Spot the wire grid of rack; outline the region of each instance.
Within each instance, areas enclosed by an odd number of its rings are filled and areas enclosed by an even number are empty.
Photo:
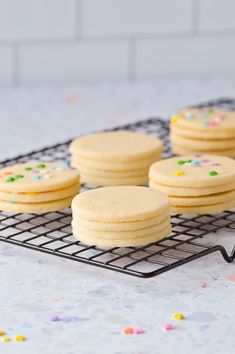
[[[0,241],[72,260],[139,277],[146,278],[155,276],[208,254],[220,251],[226,262],[232,262],[235,257],[235,247],[229,255],[222,245],[212,245],[207,243],[206,236],[223,228],[235,229],[235,211],[227,211],[214,215],[198,215],[194,216],[182,215],[173,215],[172,220],[173,230],[171,236],[156,242],[139,247],[114,248],[104,249],[94,246],[85,245],[75,239],[71,230],[71,208],[59,211],[46,213],[40,215],[0,212]],[[58,160],[69,161],[68,147],[71,140],[65,142],[0,162],[0,168],[14,164],[36,160],[45,161],[54,161]],[[164,157],[172,156],[168,136],[168,123],[158,118],[153,118],[118,127],[112,130],[127,129],[152,134],[164,140]],[[223,99],[209,102],[204,106],[218,106],[230,109],[235,109],[235,100]],[[82,191],[93,188],[88,185],[82,185]]]

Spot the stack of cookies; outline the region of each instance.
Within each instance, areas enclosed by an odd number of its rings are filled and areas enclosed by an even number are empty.
[[[58,210],[69,207],[73,198],[78,192],[80,188],[80,177],[78,171],[70,168],[67,163],[59,162],[51,163],[33,162],[29,163],[19,164],[7,167],[0,170],[0,209],[6,211],[24,213],[40,213]]]
[[[111,187],[110,186],[91,190],[80,194],[73,199],[72,206],[73,219],[72,222],[73,232],[76,238],[86,244],[104,247],[117,247],[136,246],[145,244],[156,241],[165,237],[171,233],[171,229],[169,213],[170,204],[167,196],[163,192],[151,190],[150,188],[137,186],[117,186]]]
[[[235,160],[223,156],[195,154],[178,158],[171,158],[157,162],[151,166],[149,174],[150,181],[149,186],[154,189],[160,190],[168,195],[170,200],[172,213],[195,214],[206,214],[220,212],[230,208],[235,207]]]
[[[235,157],[235,111],[225,111],[220,109],[208,108],[191,108],[185,109],[176,114],[171,117],[170,133],[170,137],[172,149],[173,152],[179,155],[194,154],[192,153],[200,152],[206,154],[212,154]]]
[[[106,132],[98,133],[81,137],[73,141],[70,147],[71,155],[71,165],[75,167],[80,171],[81,177],[81,182],[101,186],[110,185],[145,185],[148,181],[148,170],[152,163],[160,159],[163,146],[161,141],[155,137],[137,132],[125,131],[114,131],[112,132]]]

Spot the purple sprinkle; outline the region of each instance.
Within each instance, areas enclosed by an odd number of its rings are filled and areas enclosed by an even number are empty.
[[[202,163],[206,163],[210,162],[210,160],[202,160]]]
[[[220,166],[220,163],[213,163],[210,165],[215,166]]]
[[[195,154],[194,157],[198,158],[202,156],[201,154]]]
[[[75,170],[76,168],[72,166],[70,166],[71,171],[72,170]]]
[[[55,315],[54,315],[50,317],[50,321],[57,322],[55,321],[60,321],[60,320],[59,316]]]

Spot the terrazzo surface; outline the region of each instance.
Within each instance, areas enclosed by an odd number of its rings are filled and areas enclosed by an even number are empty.
[[[212,354],[233,353],[235,349],[235,307],[234,303],[235,287],[235,263],[227,264],[219,253],[215,253],[150,279],[140,279],[10,245],[0,242],[0,292],[1,296],[0,309],[0,329],[4,330],[10,338],[17,334],[25,336],[27,341],[20,342],[11,341],[7,343],[0,342],[0,353],[41,354],[105,354],[185,354]],[[4,89],[0,90],[0,114],[1,124],[0,157],[2,159],[87,132],[109,127],[152,116],[160,116],[167,118],[176,108],[189,104],[226,96],[235,97],[235,80],[227,79],[220,80],[198,79],[188,80],[161,81],[157,83],[117,84],[47,88]],[[223,243],[230,252],[234,243],[234,231],[224,230],[219,233],[210,235],[207,241],[214,244]],[[145,329],[142,335],[123,335],[121,330],[126,327],[139,327]],[[186,318],[182,321],[172,320],[171,315],[175,312],[182,312]],[[167,332],[161,331],[161,325],[171,323],[175,329]],[[51,316],[58,316],[60,321],[51,321]]]

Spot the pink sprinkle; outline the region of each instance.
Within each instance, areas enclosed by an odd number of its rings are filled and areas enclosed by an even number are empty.
[[[225,117],[225,114],[219,114],[218,117],[222,119],[226,118]]]
[[[137,334],[137,335],[145,333],[144,332],[144,330],[140,328],[133,328],[132,331],[133,334]]]
[[[220,163],[213,163],[210,165],[215,166],[220,166]]]
[[[212,120],[213,121],[208,121],[209,126],[213,127],[217,126],[217,122]]]
[[[173,330],[174,327],[170,324],[165,324],[161,326],[161,329],[164,331],[168,331]]]
[[[202,160],[202,163],[207,163],[211,160]]]
[[[201,154],[195,154],[194,157],[198,158],[202,156]]]
[[[55,315],[50,317],[50,321],[57,322],[55,321],[60,321],[60,320],[59,316]]]

